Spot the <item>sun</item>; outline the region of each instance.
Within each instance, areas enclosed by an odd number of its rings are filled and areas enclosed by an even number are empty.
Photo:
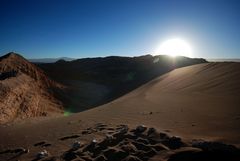
[[[181,56],[192,57],[192,51],[190,45],[185,41],[181,39],[177,38],[173,39],[170,39],[162,43],[157,49],[155,53],[157,55],[168,55],[173,57],[177,56]]]

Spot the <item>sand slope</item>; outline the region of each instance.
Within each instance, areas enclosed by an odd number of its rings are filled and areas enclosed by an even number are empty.
[[[90,116],[99,117],[98,119],[108,120],[108,119],[120,122],[123,120],[131,124],[140,122],[149,125],[169,130],[175,134],[193,137],[210,139],[222,140],[237,144],[239,144],[240,136],[240,84],[240,63],[207,63],[205,64],[195,65],[174,70],[150,82],[117,100],[98,108],[91,110],[78,116],[89,114]]]

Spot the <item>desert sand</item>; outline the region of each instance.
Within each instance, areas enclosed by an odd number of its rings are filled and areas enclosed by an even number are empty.
[[[239,82],[240,78],[240,63],[205,63],[176,69],[151,81],[118,99],[104,105],[79,113],[66,116],[35,118],[26,119],[22,121],[1,125],[0,130],[0,160],[236,160],[240,159],[240,152],[237,148],[240,144],[240,112],[239,108],[240,102],[240,86]]]

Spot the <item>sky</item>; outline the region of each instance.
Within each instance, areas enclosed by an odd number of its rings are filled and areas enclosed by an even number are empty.
[[[181,38],[190,44],[193,52],[193,57],[212,58],[240,58],[240,1],[236,0],[151,0],[0,0],[0,56],[12,51],[19,53],[27,58],[46,58],[69,57],[75,58],[109,56],[109,55],[130,56],[134,56],[152,54],[161,43],[169,39],[176,38]]]

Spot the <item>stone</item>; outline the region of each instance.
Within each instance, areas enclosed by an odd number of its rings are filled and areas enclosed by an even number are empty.
[[[157,132],[158,131],[154,128],[149,128],[147,132],[148,137],[149,136],[153,134],[156,134]]]
[[[136,132],[138,133],[142,133],[148,128],[144,125],[140,125],[136,127]]]
[[[81,145],[80,141],[75,141],[72,146],[72,149],[76,150],[80,148],[81,146]]]
[[[37,154],[37,158],[40,159],[47,157],[49,155],[47,151],[45,150],[42,151]]]
[[[93,145],[97,144],[97,140],[95,139],[94,138],[91,142],[92,146]]]

